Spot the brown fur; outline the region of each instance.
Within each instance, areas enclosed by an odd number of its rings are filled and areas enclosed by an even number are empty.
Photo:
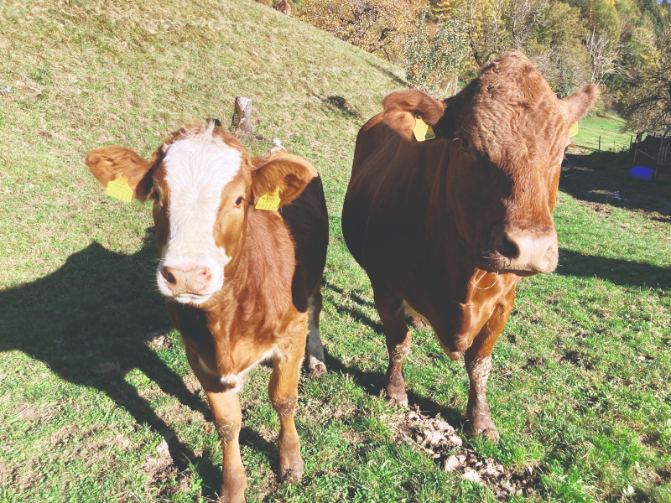
[[[224,469],[222,495],[230,501],[244,501],[245,476],[238,445],[241,416],[237,394],[229,392],[231,385],[226,376],[241,376],[265,355],[272,355],[274,370],[268,389],[272,402],[280,417],[280,471],[298,479],[303,471],[299,440],[294,424],[293,413],[297,399],[298,376],[306,345],[308,297],[318,291],[325,263],[328,238],[328,219],[321,182],[315,169],[304,160],[283,152],[250,158],[236,138],[216,127],[213,133],[243,154],[241,172],[222,190],[220,211],[213,231],[216,244],[225,248],[231,259],[224,269],[225,285],[204,304],[196,306],[167,301],[166,306],[172,322],[182,335],[188,360],[208,396],[224,451]],[[139,200],[154,198],[154,218],[159,250],[167,244],[171,200],[162,163],[171,144],[201,131],[201,125],[187,125],[169,137],[155,153],[153,162],[147,162],[128,149],[112,147],[94,150],[85,158],[90,170],[103,185],[122,174],[130,180]],[[281,212],[258,210],[253,206],[258,197],[276,188],[280,188]],[[245,198],[245,213],[232,211],[240,194]]]
[[[591,85],[565,100],[559,100],[526,57],[518,52],[510,52],[488,66],[461,93],[441,103],[422,92],[411,90],[393,93],[384,99],[384,112],[370,119],[358,134],[352,173],[342,213],[343,236],[352,254],[369,275],[374,290],[376,306],[384,325],[390,359],[387,374],[387,393],[402,401],[406,399],[400,356],[409,350],[410,335],[405,324],[402,302],[430,323],[446,353],[454,360],[464,355],[469,369],[477,368],[469,363],[488,357],[512,310],[516,284],[521,277],[556,267],[556,235],[552,218],[564,149],[568,144],[568,127],[585,115],[597,97],[597,88]],[[480,379],[472,397],[477,397],[477,407],[469,406],[468,417],[474,433],[493,429],[492,437],[497,436],[484,395],[484,379]],[[542,257],[530,253],[530,263],[516,261],[515,250],[506,249],[507,239],[521,234],[540,250]],[[433,127],[437,138],[418,143],[411,134],[416,114]],[[476,421],[475,408],[481,416]]]

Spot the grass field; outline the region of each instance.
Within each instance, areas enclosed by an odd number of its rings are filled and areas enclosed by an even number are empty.
[[[599,139],[601,140],[600,149],[603,151],[618,151],[628,150],[632,139],[636,137],[636,132],[626,131],[624,120],[615,115],[608,114],[601,116],[591,116],[581,122],[578,134],[573,138],[573,142],[576,148],[588,152],[594,151],[599,149]]]
[[[350,168],[356,131],[367,118],[378,112],[384,95],[405,85],[402,71],[329,36],[249,0],[120,3],[91,0],[51,2],[7,0],[0,5],[0,86],[12,86],[10,119],[0,106],[1,160],[9,128],[12,166],[0,165],[0,502],[212,501],[217,497],[222,458],[204,395],[189,369],[177,331],[172,330],[153,282],[156,252],[149,207],[108,199],[82,163],[90,148],[121,143],[149,156],[165,134],[187,120],[214,117],[229,121],[235,95],[253,99],[256,138],[246,142],[253,153],[266,152],[274,137],[315,165],[324,179],[331,224],[331,242],[323,289],[322,333],[330,372],[321,378],[301,378],[297,422],[307,472],[302,484],[290,485],[276,480],[278,420],[267,397],[268,367],[256,368],[243,393],[242,457],[248,473],[248,501],[467,502],[497,501],[497,485],[466,480],[460,471],[447,473],[425,451],[399,440],[398,428],[406,413],[381,396],[386,350],[369,282],[348,253],[341,236],[339,215]],[[502,440],[496,445],[464,436],[468,379],[462,362],[449,362],[431,332],[417,331],[405,368],[411,402],[432,420],[439,415],[455,427],[467,450],[479,459],[493,459],[514,475],[529,476],[532,489],[508,501],[671,501],[671,214],[668,187],[628,183],[621,170],[600,168],[566,171],[555,214],[561,252],[558,272],[521,281],[515,309],[495,351],[488,397]],[[596,119],[582,127],[581,135],[605,129]]]

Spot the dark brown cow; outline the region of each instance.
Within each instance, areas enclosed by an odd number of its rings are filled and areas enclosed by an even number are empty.
[[[282,150],[251,159],[237,139],[210,124],[185,126],[165,141],[150,163],[123,147],[106,147],[91,151],[85,161],[96,178],[106,187],[112,181],[126,180],[138,200],[153,199],[153,212],[160,257],[156,279],[172,322],[182,335],[188,359],[208,398],[223,448],[223,472],[222,495],[226,501],[243,502],[246,478],[240,455],[238,437],[242,419],[238,395],[248,371],[263,360],[272,360],[273,370],[269,385],[269,396],[280,418],[279,451],[281,476],[299,480],[304,468],[294,419],[299,371],[305,353],[307,325],[310,329],[308,348],[311,366],[323,365],[323,350],[319,339],[318,320],[322,305],[320,289],[328,240],[328,218],[320,177],[309,163]],[[280,210],[261,210],[260,197],[278,190]]]
[[[486,399],[486,385],[491,366],[491,351],[511,312],[515,296],[515,285],[522,276],[551,272],[557,267],[558,245],[552,214],[555,203],[562,157],[569,142],[568,128],[587,113],[599,93],[594,85],[560,101],[526,57],[518,52],[509,52],[489,65],[458,95],[440,102],[417,90],[394,92],[384,99],[384,112],[367,121],[358,134],[351,178],[342,213],[342,231],[350,251],[371,279],[376,307],[383,323],[390,357],[385,383],[387,394],[402,403],[408,402],[401,363],[410,350],[411,338],[403,315],[418,314],[433,328],[444,350],[454,361],[464,355],[470,383],[467,411],[470,433],[499,438]],[[419,118],[432,127],[437,138],[419,142],[412,135]]]

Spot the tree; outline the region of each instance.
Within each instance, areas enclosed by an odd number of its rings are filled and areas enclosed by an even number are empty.
[[[478,67],[487,63],[492,56],[500,54],[510,47],[509,36],[505,22],[506,0],[438,0],[433,10],[438,19],[448,20],[449,19],[461,22],[465,28],[467,40],[471,51],[471,55]]]
[[[341,39],[372,53],[378,54],[390,61],[402,62],[405,54],[404,47],[406,36],[414,30],[419,14],[424,4],[424,0],[302,0],[298,18],[331,33]]]
[[[612,41],[608,39],[607,35],[603,32],[598,33],[594,28],[591,33],[587,38],[585,42],[585,46],[590,56],[592,70],[591,81],[597,84],[601,84],[605,76],[615,72],[615,62],[618,56],[618,53]]]
[[[671,126],[671,27],[667,26],[658,40],[656,51],[649,56],[650,63],[642,65],[628,76],[628,82],[631,87],[624,93],[618,106],[619,111],[627,120],[629,127],[637,131],[645,131],[653,133],[662,133]]]
[[[458,86],[458,77],[464,70],[469,54],[467,43],[466,29],[462,21],[450,19],[436,23],[427,23],[427,13],[423,12],[421,16],[415,32],[406,38],[406,51],[405,66],[408,81],[414,86],[428,90],[428,87],[445,86],[445,94],[449,95],[456,94]]]

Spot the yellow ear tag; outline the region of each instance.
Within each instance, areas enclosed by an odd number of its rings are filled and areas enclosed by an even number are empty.
[[[121,176],[120,177],[108,183],[106,189],[106,194],[110,196],[118,199],[125,202],[129,202],[133,199],[134,190],[129,186],[128,181],[125,177]]]
[[[577,135],[579,131],[579,127],[578,122],[576,122],[572,124],[569,129],[569,138],[573,137]]]
[[[280,203],[279,190],[279,186],[272,192],[270,192],[261,196],[256,204],[256,209],[274,211],[278,210]]]
[[[422,142],[426,140],[430,140],[436,138],[435,134],[432,128],[424,122],[420,115],[415,115],[415,124],[413,128],[413,132],[415,137],[417,141]]]

